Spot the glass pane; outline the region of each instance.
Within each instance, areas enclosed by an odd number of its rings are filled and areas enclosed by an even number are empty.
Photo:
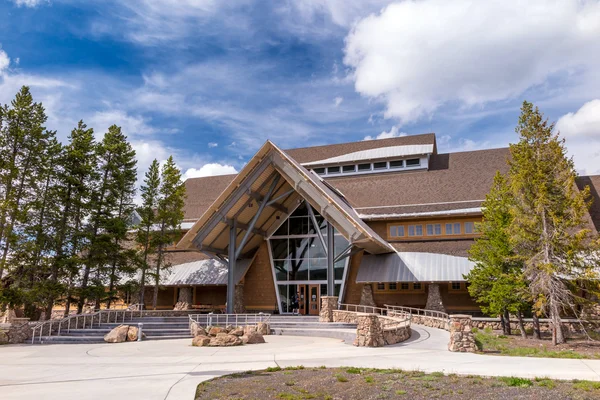
[[[387,162],[375,162],[373,165],[375,170],[386,169],[387,167]]]
[[[413,225],[409,225],[408,230],[408,236],[414,236],[415,234],[415,226]]]
[[[420,159],[409,159],[407,160],[406,161],[406,165],[409,166],[416,166],[420,165]]]
[[[344,268],[346,263],[346,260],[341,260],[334,264],[334,278],[335,280],[339,280],[343,279]]]
[[[340,167],[339,166],[336,166],[332,167],[328,167],[328,174],[337,173],[341,172],[340,171]]]
[[[288,290],[288,286],[286,285],[278,285],[278,289],[281,303],[281,311],[284,313],[288,312],[289,306]]]
[[[337,235],[339,236],[334,236],[334,247],[335,251],[334,253],[334,257],[336,257],[342,253],[348,246],[348,241],[342,236]]]
[[[286,219],[283,223],[277,230],[274,234],[273,236],[281,236],[288,235],[288,220]]]
[[[299,205],[296,209],[291,215],[291,217],[298,216],[308,216],[308,212],[305,204],[303,201],[303,203]]]
[[[452,233],[457,234],[461,234],[461,224],[459,223],[455,223],[454,226],[454,230],[453,230],[454,232]]]
[[[275,270],[276,280],[280,281],[284,281],[288,280],[288,272],[290,269],[290,265],[289,261],[281,260],[275,260],[273,261]]]
[[[308,274],[309,268],[309,260],[305,259],[300,260],[290,260],[289,280],[309,280]]]
[[[309,216],[299,216],[297,217],[289,217],[289,235],[303,235],[309,233]]]
[[[321,175],[325,173],[325,168],[314,168],[314,170],[313,171],[318,174]]]
[[[404,226],[398,226],[397,235],[399,237],[403,237],[405,235],[405,231]]]
[[[465,233],[469,234],[473,233],[473,222],[465,222]]]
[[[441,235],[441,224],[435,224],[434,227],[435,235]]]
[[[319,237],[314,237],[309,239],[310,244],[309,253],[309,257],[312,258],[326,258],[326,253],[322,243]]]
[[[434,233],[434,228],[432,224],[427,224],[426,229],[427,235],[433,235]]]
[[[310,259],[310,281],[321,280],[327,280],[327,258],[320,258],[318,259]]]
[[[288,239],[271,239],[272,254],[273,260],[281,259],[285,259],[289,257]]]
[[[422,236],[423,234],[423,229],[422,225],[416,225],[416,235],[418,236]]]
[[[403,161],[404,160],[397,160],[395,161],[390,161],[390,168],[402,168],[404,164]]]
[[[309,253],[310,243],[313,238],[295,238],[289,240],[290,244],[290,254],[291,254],[290,258],[296,259],[300,259],[309,258]]]
[[[365,163],[367,164],[359,164],[358,167],[358,171],[367,171],[371,169],[371,164],[369,163]]]
[[[355,172],[355,165],[347,165],[342,167],[342,170],[344,173]]]
[[[397,227],[395,226],[391,226],[390,229],[390,236],[392,237],[396,237],[397,235]]]
[[[451,235],[452,233],[452,224],[446,224],[445,227],[445,231],[446,235]]]

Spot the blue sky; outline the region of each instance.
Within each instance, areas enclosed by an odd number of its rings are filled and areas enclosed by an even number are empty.
[[[551,120],[557,121],[581,173],[600,173],[600,5],[598,1],[514,1],[424,0],[417,2],[318,0],[289,1],[151,0],[0,0],[0,103],[8,103],[22,84],[30,85],[35,97],[45,104],[49,115],[48,128],[57,129],[62,140],[81,118],[100,135],[113,123],[123,126],[138,152],[140,175],[154,157],[163,160],[171,153],[188,177],[238,171],[267,138],[284,148],[431,132],[437,133],[440,151],[461,151],[503,146],[515,140],[514,129],[522,100],[534,101]]]

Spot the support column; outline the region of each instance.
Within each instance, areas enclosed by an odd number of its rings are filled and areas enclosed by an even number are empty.
[[[432,283],[428,285],[428,291],[426,304],[425,309],[443,312],[446,312],[442,299],[440,291],[439,283]]]
[[[456,314],[450,316],[450,339],[448,347],[449,351],[454,352],[473,352],[477,351],[477,348],[472,331],[472,318],[468,315],[460,315]]]
[[[333,311],[337,309],[338,297],[336,296],[321,296],[321,307],[319,315],[319,322],[333,322]]]
[[[335,290],[334,260],[335,251],[334,244],[334,228],[331,223],[327,222],[327,296],[334,296]]]
[[[234,276],[236,261],[236,250],[237,224],[235,219],[230,226],[229,242],[228,257],[228,281],[227,286],[226,309],[226,314],[234,314],[234,309],[235,285]]]

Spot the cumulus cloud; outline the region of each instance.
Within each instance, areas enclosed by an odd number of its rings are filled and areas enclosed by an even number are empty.
[[[391,4],[380,13],[371,15],[358,22],[346,38],[344,63],[351,68],[356,90],[363,95],[383,101],[386,106],[385,116],[399,119],[403,123],[413,122],[430,115],[442,105],[451,104],[461,107],[480,106],[490,102],[512,99],[530,89],[559,77],[565,80],[584,80],[600,67],[600,2],[568,0],[558,2],[505,0],[478,1],[474,0],[423,0]]]
[[[600,174],[600,99],[596,99],[585,103],[578,111],[568,113],[561,117],[557,122],[555,128],[565,137],[568,151],[573,158],[577,169],[580,174]]]
[[[2,73],[2,71],[7,69],[10,63],[10,59],[7,54],[8,53],[4,52],[0,47],[0,73]]]
[[[91,116],[89,125],[93,127],[96,135],[103,135],[108,129],[108,127],[114,124],[121,127],[124,134],[129,136],[136,135],[149,135],[157,132],[156,128],[149,125],[145,119],[140,116],[130,115],[121,110],[108,110],[97,112]]]
[[[384,131],[382,132],[378,135],[374,137],[369,135],[369,136],[364,137],[363,141],[364,140],[372,140],[385,139],[397,137],[405,136],[408,134],[400,131],[398,126],[394,126],[388,131]]]
[[[200,169],[192,168],[188,168],[181,178],[184,180],[191,178],[222,175],[230,174],[234,174],[238,172],[235,168],[231,165],[216,163],[210,163],[203,165]]]

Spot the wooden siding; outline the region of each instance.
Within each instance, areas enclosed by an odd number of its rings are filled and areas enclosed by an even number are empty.
[[[277,310],[277,300],[271,265],[267,243],[265,240],[259,248],[253,263],[249,268],[244,279],[244,302],[247,309],[254,310],[258,310],[273,311]]]

